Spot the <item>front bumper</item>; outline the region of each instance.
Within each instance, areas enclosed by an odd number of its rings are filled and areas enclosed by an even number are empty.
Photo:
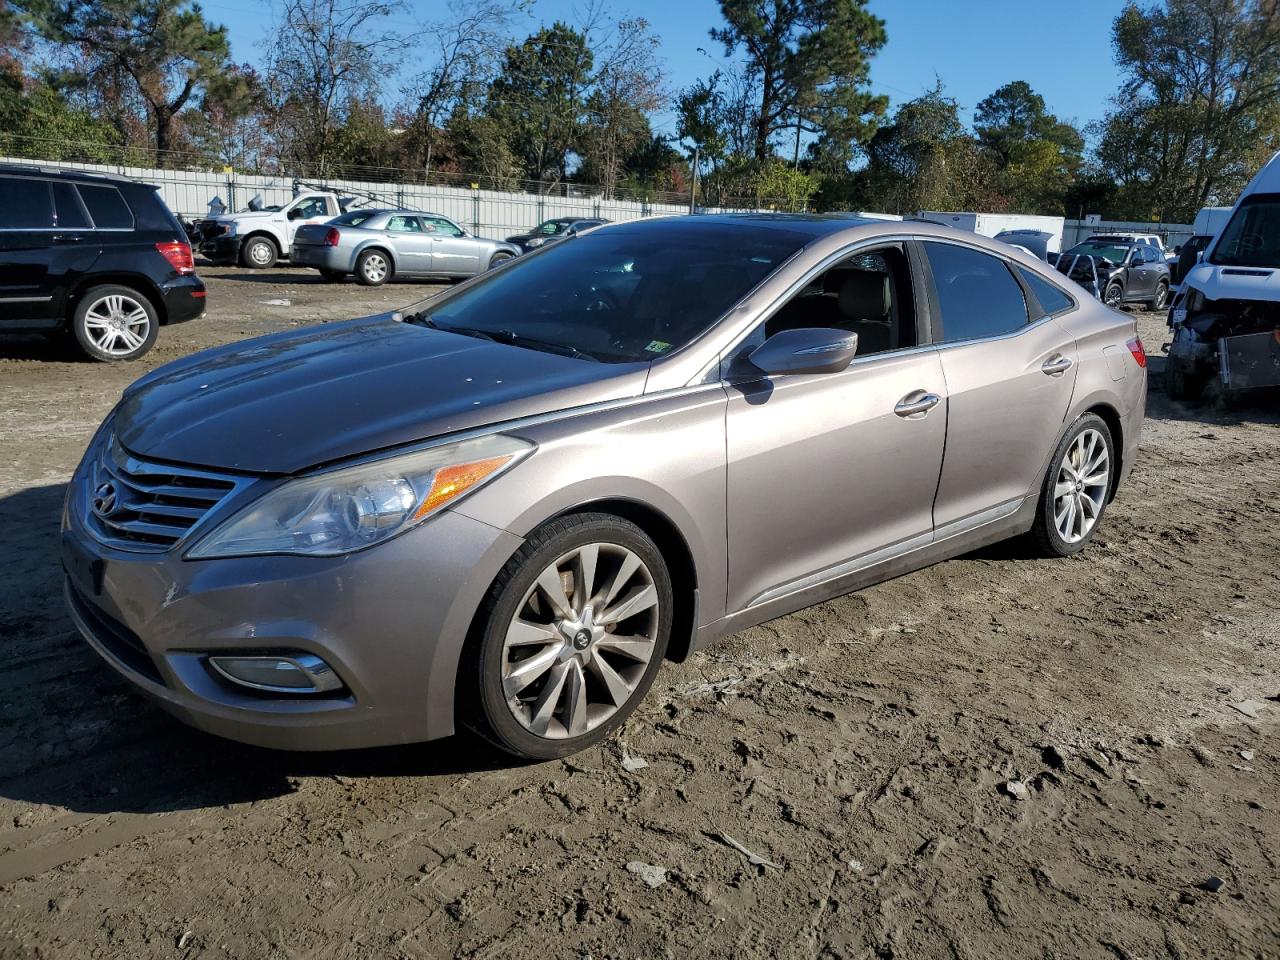
[[[215,263],[233,265],[239,262],[241,238],[237,236],[224,234],[213,239],[204,241],[199,245],[198,252],[207,259]]]
[[[453,512],[444,512],[398,538],[368,550],[337,558],[271,557],[186,561],[180,555],[209,528],[202,523],[167,553],[128,553],[102,544],[82,521],[88,500],[83,464],[72,481],[63,521],[62,554],[69,613],[90,646],[135,687],[185,723],[221,736],[261,746],[301,750],[340,749],[424,741],[452,734],[457,665],[475,613],[493,579],[522,541],[516,536]],[[208,667],[207,654],[230,651],[302,651],[322,657],[344,681],[343,690],[304,696],[260,693],[233,684]]]

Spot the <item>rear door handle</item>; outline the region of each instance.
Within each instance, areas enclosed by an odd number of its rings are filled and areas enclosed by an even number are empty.
[[[942,401],[940,396],[920,390],[916,390],[906,396],[896,404],[894,411],[897,416],[908,419],[921,419],[926,416],[931,409]]]
[[[1069,358],[1059,354],[1055,354],[1043,363],[1041,370],[1047,375],[1057,376],[1063,373],[1072,366],[1072,362]]]
[[[59,234],[51,236],[51,240],[56,243],[65,243],[80,242],[84,239],[82,235],[72,234]]]

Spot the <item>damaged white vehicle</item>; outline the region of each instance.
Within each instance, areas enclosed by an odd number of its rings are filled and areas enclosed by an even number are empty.
[[[1196,399],[1208,390],[1220,398],[1257,389],[1280,386],[1280,154],[1275,155],[1244,189],[1227,223],[1186,277],[1172,304],[1168,321],[1173,334],[1168,350],[1165,380],[1167,396],[1181,400]]]

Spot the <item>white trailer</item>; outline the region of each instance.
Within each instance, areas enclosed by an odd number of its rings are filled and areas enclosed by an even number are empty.
[[[1064,217],[1012,214],[999,214],[968,212],[918,211],[915,218],[952,227],[992,238],[1003,232],[1021,230],[1031,230],[1051,234],[1047,253],[1057,253],[1061,250],[1065,221]]]

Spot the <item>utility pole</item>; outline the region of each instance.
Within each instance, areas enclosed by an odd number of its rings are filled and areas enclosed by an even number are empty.
[[[689,211],[691,215],[696,212],[696,191],[698,170],[699,154],[699,148],[696,144],[694,152],[691,168],[690,202]]]

